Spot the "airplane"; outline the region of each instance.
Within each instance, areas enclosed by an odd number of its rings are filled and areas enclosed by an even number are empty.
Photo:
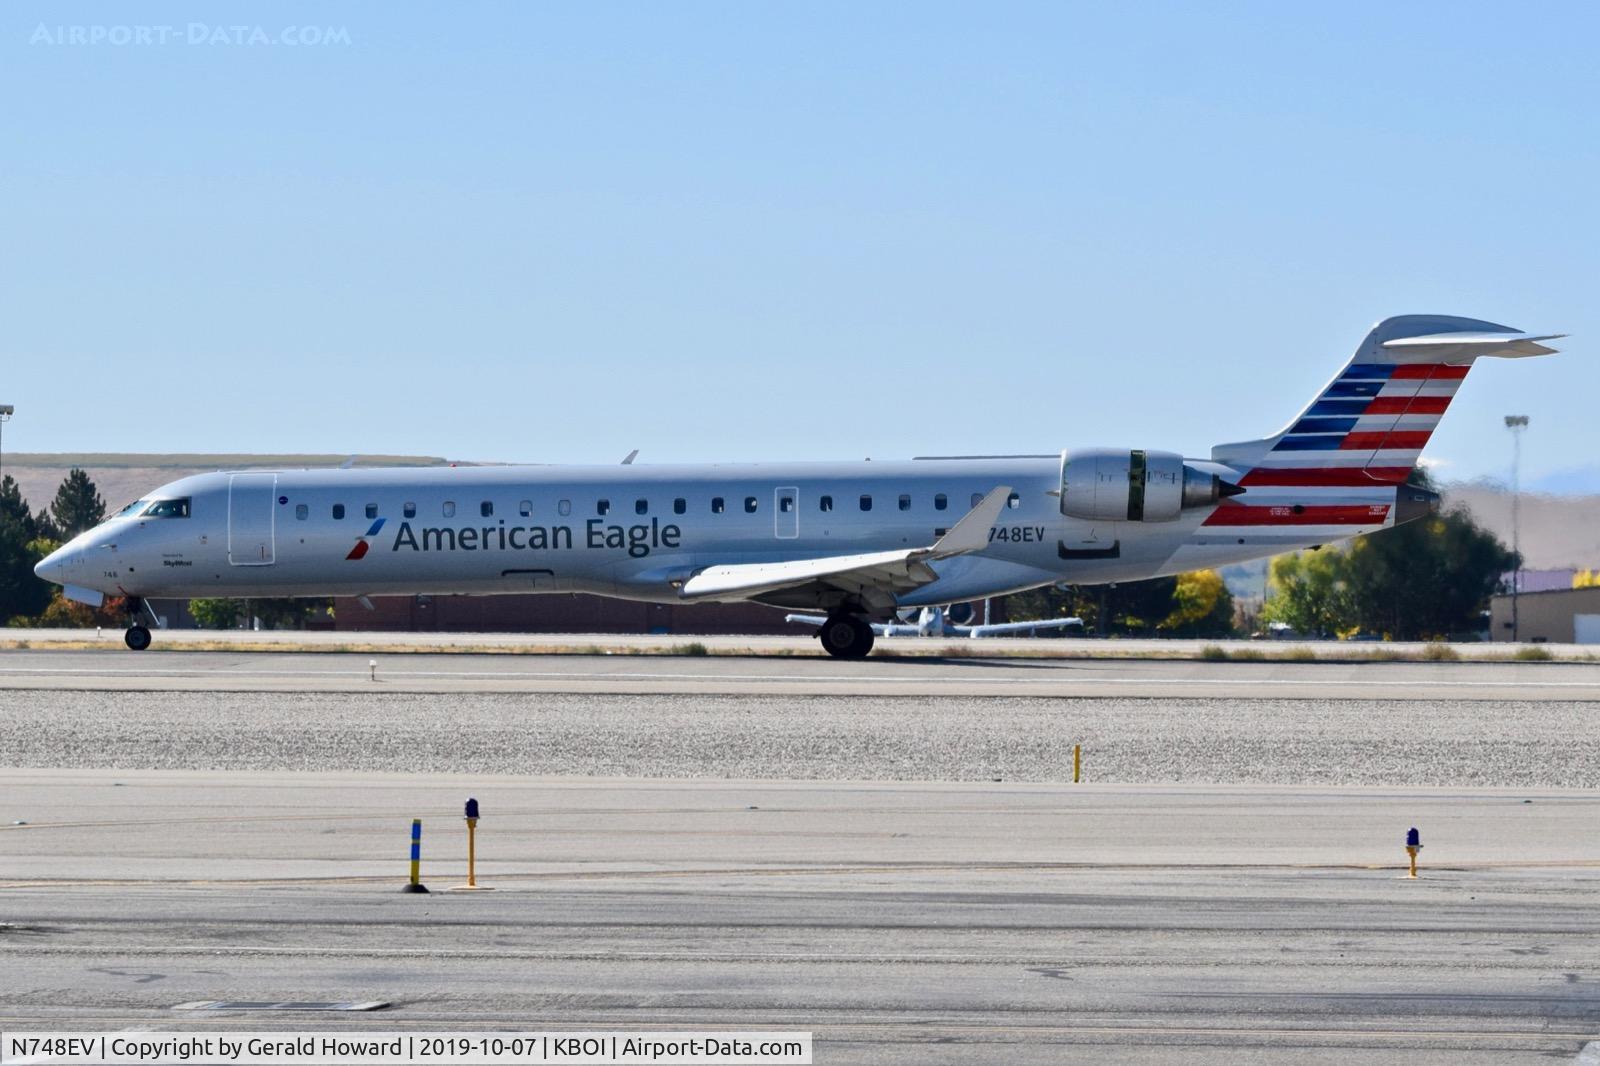
[[[982,638],[1007,636],[1029,637],[1044,633],[1085,634],[1084,619],[1075,616],[1037,620],[969,625],[952,622],[944,605],[923,608],[896,621],[870,624],[876,637],[955,637]],[[785,622],[822,626],[827,623],[827,615],[786,614]]]
[[[1257,439],[1215,445],[1206,459],[1144,448],[1087,447],[1040,455],[950,456],[907,460],[770,464],[545,466],[224,471],[187,477],[162,486],[50,554],[34,568],[73,600],[99,606],[107,595],[126,598],[129,649],[149,647],[150,597],[305,597],[574,591],[662,603],[748,601],[825,615],[817,635],[830,656],[859,659],[869,653],[880,625],[903,611],[1013,593],[1057,582],[1088,584],[1130,581],[1249,560],[1376,532],[1436,511],[1438,495],[1406,482],[1431,433],[1477,358],[1543,356],[1562,334],[1531,334],[1483,320],[1408,314],[1378,322],[1332,381],[1282,431]]]

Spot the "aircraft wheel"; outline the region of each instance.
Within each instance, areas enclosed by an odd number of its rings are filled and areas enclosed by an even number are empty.
[[[150,631],[142,625],[133,625],[128,628],[125,634],[125,643],[130,650],[141,651],[149,647],[152,639]]]
[[[830,656],[843,659],[863,659],[870,651],[874,642],[874,635],[870,625],[861,619],[853,616],[833,616],[828,619],[821,628],[819,635],[823,646]]]

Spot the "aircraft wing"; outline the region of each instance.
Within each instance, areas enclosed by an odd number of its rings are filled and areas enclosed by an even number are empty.
[[[819,582],[855,592],[868,587],[892,593],[909,591],[938,579],[928,562],[981,550],[988,545],[989,531],[1006,503],[1011,487],[1001,485],[990,492],[933,545],[919,548],[771,562],[714,565],[698,572],[685,581],[679,591],[681,598],[693,600],[743,599],[783,589]]]
[[[973,638],[994,637],[1045,630],[1071,628],[1083,629],[1084,621],[1078,617],[1067,617],[1041,620],[1002,623],[964,627],[957,627],[957,632]]]

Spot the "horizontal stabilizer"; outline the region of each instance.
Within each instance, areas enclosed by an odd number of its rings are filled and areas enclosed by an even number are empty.
[[[1470,360],[1479,357],[1498,357],[1515,358],[1553,354],[1557,350],[1540,342],[1564,338],[1567,334],[1540,334],[1509,332],[1456,332],[1397,338],[1382,342],[1382,348],[1401,358],[1413,357],[1450,363]]]

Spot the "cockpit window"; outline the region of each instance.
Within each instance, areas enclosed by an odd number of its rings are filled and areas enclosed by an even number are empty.
[[[160,500],[153,502],[143,514],[146,518],[190,518],[191,498],[180,498],[178,499]]]
[[[125,517],[134,515],[140,513],[148,504],[148,500],[140,499],[131,503],[119,511],[114,517]]]

